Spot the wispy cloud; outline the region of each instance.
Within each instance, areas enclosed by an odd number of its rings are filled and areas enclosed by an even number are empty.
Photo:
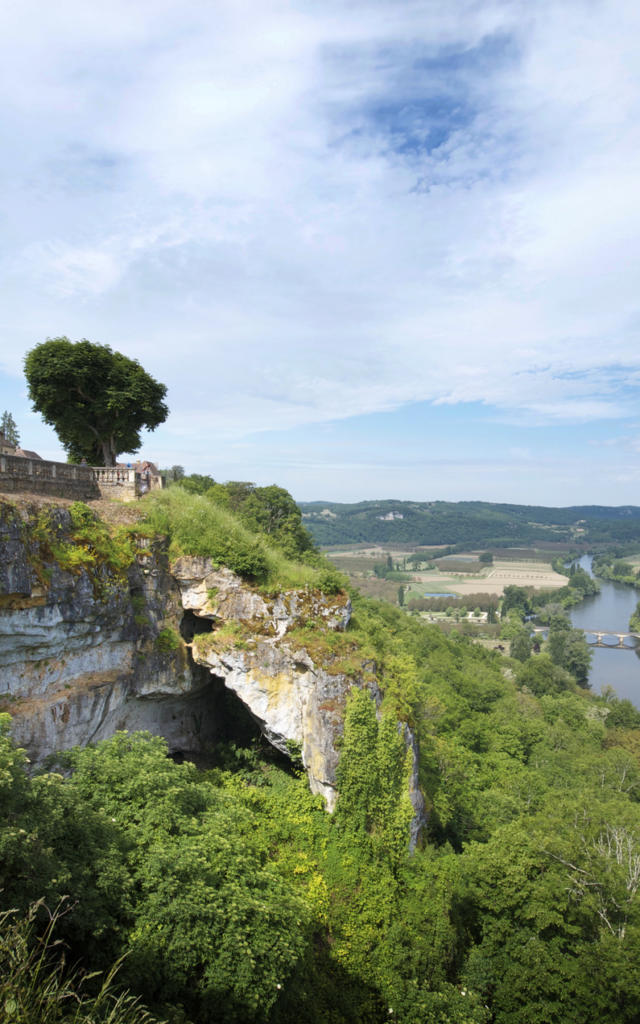
[[[134,355],[171,386],[172,421],[163,434],[167,444],[206,450],[209,437],[239,438],[253,431],[291,427],[399,407],[407,402],[480,403],[542,423],[590,422],[631,416],[637,404],[640,363],[637,269],[640,258],[640,78],[637,61],[640,9],[632,0],[559,0],[444,3],[425,0],[258,4],[253,0],[88,5],[68,0],[46,8],[37,0],[0,12],[0,75],[3,91],[2,150],[4,326],[14,341],[0,356],[7,373],[19,375],[23,351],[47,335],[88,336]]]

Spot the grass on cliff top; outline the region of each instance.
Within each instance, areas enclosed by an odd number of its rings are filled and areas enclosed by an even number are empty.
[[[320,564],[312,565],[290,560],[263,534],[251,533],[234,514],[205,497],[190,493],[178,486],[150,494],[144,501],[146,525],[155,532],[167,535],[170,543],[170,555],[175,558],[182,554],[208,557],[217,566],[225,566],[242,577],[269,591],[309,587],[336,594],[346,583],[345,578],[319,556],[311,556]]]

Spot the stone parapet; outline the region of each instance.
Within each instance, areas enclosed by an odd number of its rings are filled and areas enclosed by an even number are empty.
[[[141,495],[141,475],[132,468],[110,467],[93,467],[92,471],[101,496],[107,498],[114,498],[126,501],[133,501]]]
[[[94,467],[86,465],[63,463],[21,456],[0,454],[0,492],[25,492],[84,501],[101,498],[112,498],[125,501],[134,501],[147,491],[164,487],[164,478],[159,475],[124,466],[106,467]]]
[[[101,493],[93,467],[2,454],[0,458],[0,492],[26,492],[78,500],[89,500],[99,498]]]

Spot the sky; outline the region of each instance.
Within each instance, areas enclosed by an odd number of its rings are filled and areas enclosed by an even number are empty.
[[[472,499],[544,504],[640,504],[640,4],[635,0],[255,0],[107,0],[101,5],[71,0],[5,0],[0,7],[0,406],[17,420],[23,446],[64,461],[56,435],[30,407],[22,369],[25,352],[48,337],[89,338],[134,358],[168,387],[169,419],[144,439],[141,456],[217,478],[281,484],[299,500]]]

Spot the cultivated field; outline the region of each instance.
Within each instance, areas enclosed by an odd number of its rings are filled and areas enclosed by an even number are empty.
[[[463,596],[470,593],[484,593],[502,595],[505,586],[514,585],[539,589],[550,589],[559,588],[566,585],[567,578],[555,572],[551,567],[538,562],[498,561],[480,573],[466,574],[449,572],[444,574],[437,570],[412,574],[412,592],[453,592]]]
[[[406,597],[448,593],[464,596],[469,594],[482,593],[501,596],[507,585],[532,587],[538,590],[559,588],[566,585],[567,578],[555,572],[548,563],[535,560],[495,559],[494,564],[483,568],[478,572],[466,573],[453,571],[450,562],[446,570],[440,569],[414,571],[403,569],[408,578],[405,585],[407,589]],[[390,594],[394,585],[389,581],[376,581],[378,586],[373,585],[373,565],[384,562],[388,553],[401,568],[407,552],[386,548],[373,547],[365,549],[355,549],[327,552],[332,562],[340,569],[351,576],[356,585],[371,592],[383,589],[380,585],[385,583]],[[364,588],[361,584],[371,581],[371,586]]]

